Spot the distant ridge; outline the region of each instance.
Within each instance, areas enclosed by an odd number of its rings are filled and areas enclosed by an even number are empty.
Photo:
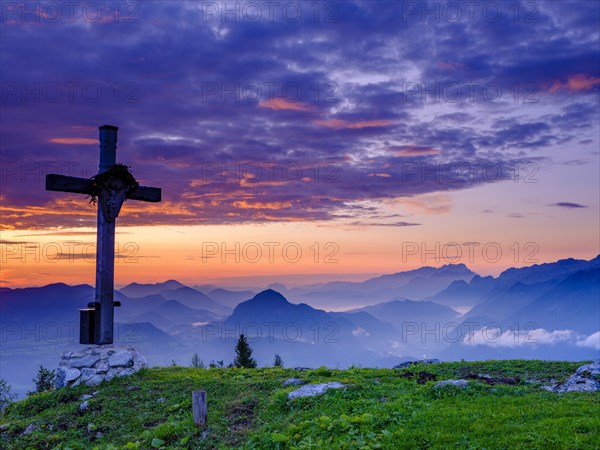
[[[182,283],[172,279],[164,282],[160,282],[152,284],[143,284],[134,282],[118,290],[130,298],[138,298],[158,294],[166,290],[173,290],[185,287]]]

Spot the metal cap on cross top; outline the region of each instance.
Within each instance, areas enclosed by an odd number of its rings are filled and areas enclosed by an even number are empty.
[[[161,202],[161,188],[132,185],[128,181],[119,178],[109,170],[116,165],[116,148],[118,127],[110,125],[99,126],[100,155],[99,162],[99,174],[108,175],[108,179],[98,187],[94,177],[90,179],[51,174],[46,176],[46,190],[84,194],[94,198],[98,197],[97,228],[96,278],[95,301],[88,304],[88,308],[80,309],[80,344],[112,344],[114,337],[114,306],[120,306],[120,302],[114,302],[114,265],[115,225],[122,203],[127,199],[151,202]]]

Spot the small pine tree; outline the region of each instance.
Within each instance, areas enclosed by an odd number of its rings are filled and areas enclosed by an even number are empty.
[[[278,353],[275,353],[274,357],[274,361],[273,366],[275,367],[279,367],[283,368],[283,363],[282,359]]]
[[[177,362],[173,359],[171,362],[170,366],[173,367],[177,367]]]
[[[11,392],[12,388],[5,380],[0,378],[0,415],[8,405],[16,399],[17,395]]]
[[[28,396],[29,395],[36,393],[44,392],[53,389],[54,387],[55,372],[48,369],[40,365],[39,369],[36,376],[32,380],[35,384],[36,388],[35,391],[28,392]]]
[[[192,359],[191,366],[195,368],[203,368],[205,367],[204,364],[197,353],[194,353],[192,357]]]
[[[246,337],[242,333],[237,342],[235,350],[236,356],[233,362],[235,367],[255,368],[257,365],[256,360],[252,356],[252,350],[247,341]]]

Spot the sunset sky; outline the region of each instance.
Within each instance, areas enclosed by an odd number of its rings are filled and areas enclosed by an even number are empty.
[[[93,284],[96,208],[81,195],[44,191],[47,172],[91,178],[98,170],[98,125],[119,126],[117,161],[128,164],[142,185],[162,187],[162,203],[126,202],[117,223],[116,285],[176,279],[189,285],[210,283],[243,286],[364,278],[429,265],[463,263],[479,273],[496,275],[507,268],[571,257],[589,259],[600,253],[599,97],[600,89],[600,3],[594,1],[474,2],[183,2],[90,2],[68,7],[68,2],[2,2],[0,42],[1,108],[0,122],[1,172],[1,286],[17,287],[58,282]]]

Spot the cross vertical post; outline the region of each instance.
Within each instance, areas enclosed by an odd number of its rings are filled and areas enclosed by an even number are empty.
[[[95,343],[100,344],[113,344],[114,302],[114,258],[116,217],[113,221],[107,222],[101,208],[100,202],[98,202],[97,227],[96,281],[95,294],[95,301],[98,306],[95,318]],[[99,128],[100,158],[99,173],[104,172],[116,163],[117,127],[106,125]]]

